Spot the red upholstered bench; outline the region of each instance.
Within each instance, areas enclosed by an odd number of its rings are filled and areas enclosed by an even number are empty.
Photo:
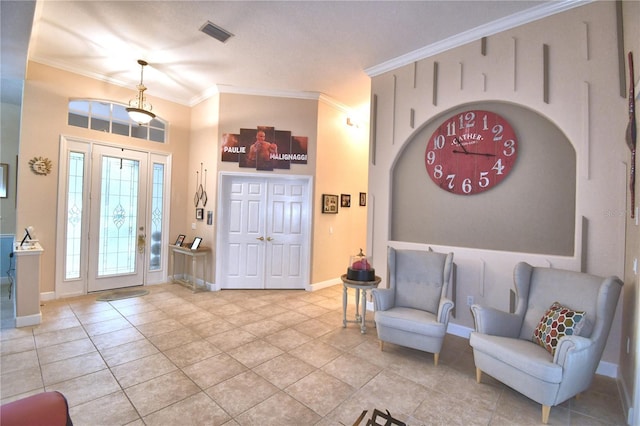
[[[72,422],[69,415],[68,405],[65,397],[59,392],[46,392],[28,397],[5,404],[0,407],[0,425],[5,426],[72,426]]]

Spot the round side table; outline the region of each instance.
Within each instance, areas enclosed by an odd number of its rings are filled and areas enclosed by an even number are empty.
[[[366,317],[366,291],[377,287],[381,281],[380,277],[376,275],[374,281],[360,281],[348,279],[346,274],[344,274],[340,277],[343,283],[343,327],[346,327],[348,322],[355,323],[359,323],[362,335],[366,332],[366,325],[365,321]],[[347,320],[346,315],[348,296],[348,288],[352,288],[356,290],[356,296],[355,300],[356,306],[356,313],[355,320]],[[360,293],[362,290],[362,309],[360,314]]]

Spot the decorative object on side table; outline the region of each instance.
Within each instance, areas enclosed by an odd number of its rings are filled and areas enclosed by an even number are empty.
[[[376,288],[382,279],[375,275],[375,271],[366,255],[365,255],[361,248],[358,254],[350,257],[347,273],[341,276],[343,284],[343,327],[346,327],[348,322],[354,322],[360,324],[360,330],[363,335],[366,331],[366,313],[367,291]],[[348,300],[348,288],[355,289],[355,302],[356,308],[355,321],[348,320],[346,315]]]
[[[362,281],[374,281],[375,277],[375,269],[371,266],[370,258],[365,255],[360,248],[360,252],[356,255],[350,257],[349,265],[347,269],[347,277],[349,280]]]

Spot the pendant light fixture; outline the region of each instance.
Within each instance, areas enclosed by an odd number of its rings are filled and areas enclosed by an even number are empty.
[[[156,115],[150,111],[153,109],[151,104],[147,103],[144,93],[147,88],[143,85],[143,74],[144,66],[148,65],[147,61],[141,60],[137,61],[141,68],[141,75],[140,84],[137,86],[138,94],[136,98],[130,100],[129,105],[126,109],[131,119],[138,123],[139,125],[148,124]]]

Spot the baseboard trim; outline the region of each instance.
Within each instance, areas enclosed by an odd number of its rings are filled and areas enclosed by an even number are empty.
[[[340,279],[335,278],[333,279],[332,279],[321,282],[310,284],[307,289],[307,290],[312,292],[316,291],[336,285],[341,283]]]
[[[17,328],[21,327],[25,327],[29,326],[38,325],[42,322],[42,313],[37,313],[39,314],[35,314],[26,316],[17,316],[15,320]]]
[[[604,361],[600,361],[598,366],[596,370],[596,374],[617,379],[618,377],[618,364],[613,363]]]
[[[448,325],[447,329],[447,333],[450,334],[468,339],[469,339],[470,335],[473,330],[472,328],[449,322]]]
[[[43,292],[45,293],[40,293],[40,301],[49,301],[54,300],[56,299],[56,295],[55,292]]]

